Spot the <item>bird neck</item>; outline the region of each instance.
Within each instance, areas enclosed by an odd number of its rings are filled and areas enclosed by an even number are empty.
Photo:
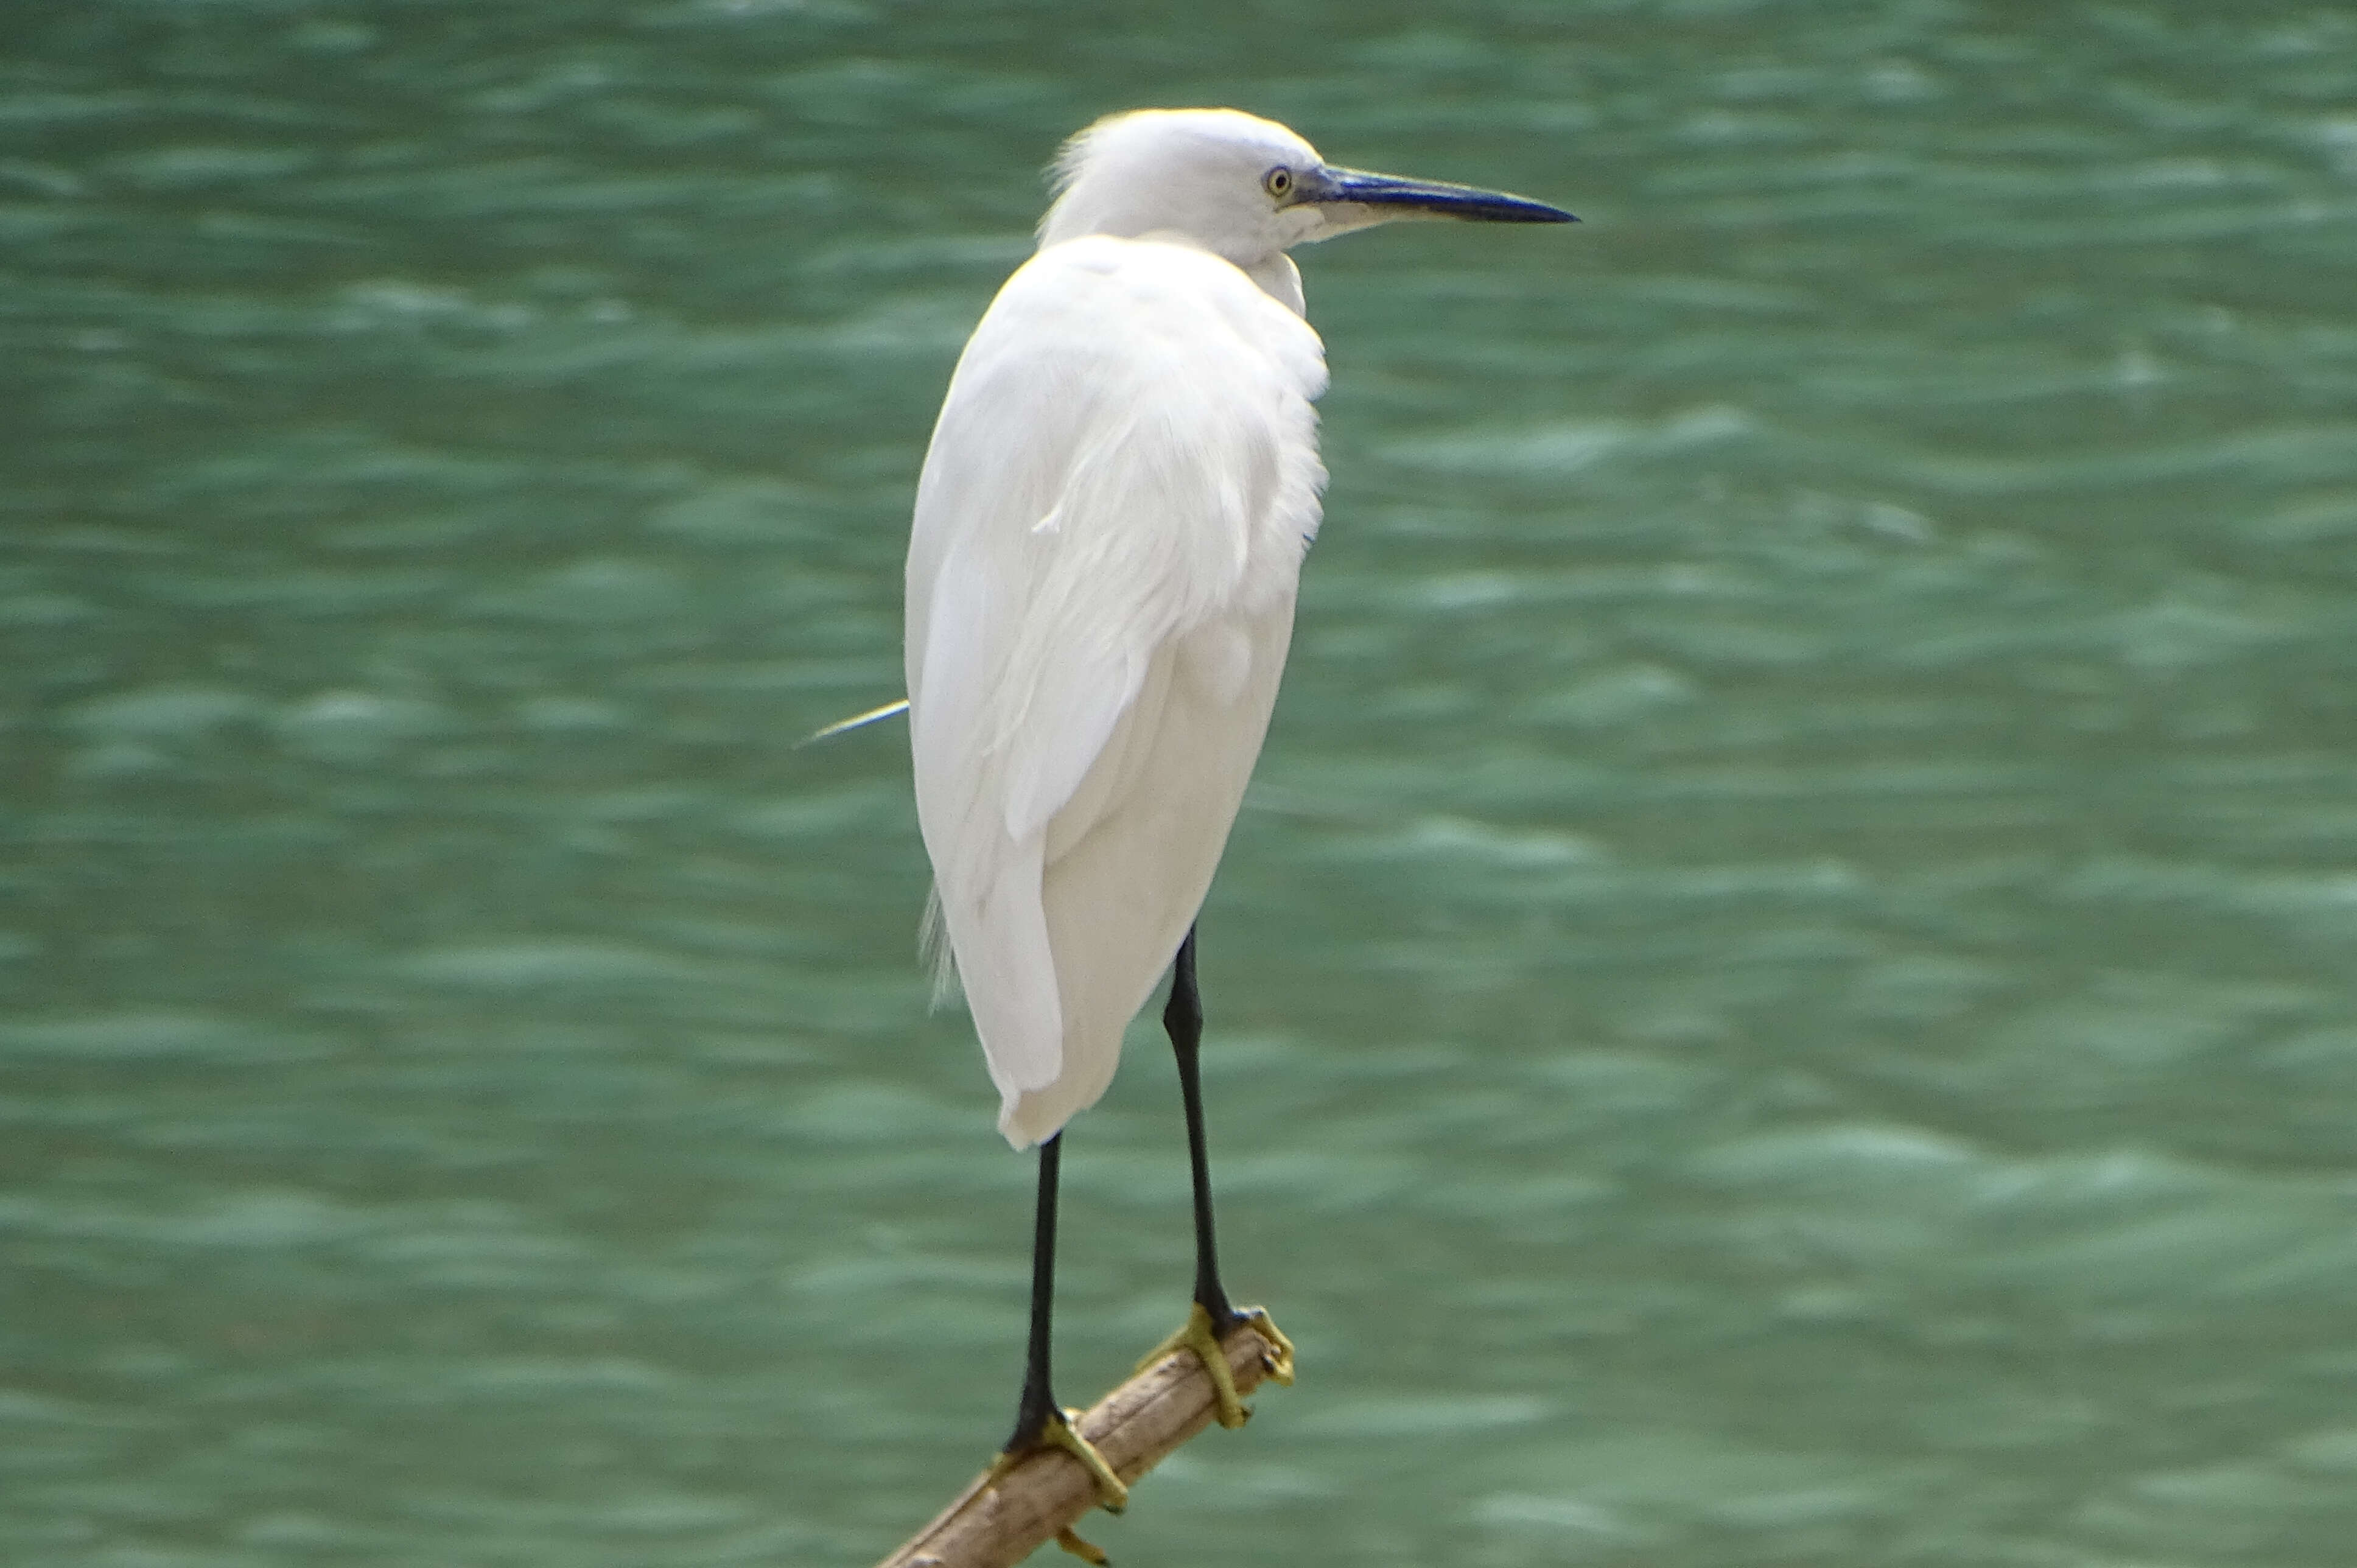
[[[1306,317],[1306,303],[1298,269],[1288,255],[1280,252],[1265,260],[1241,269],[1262,290],[1297,316]]]

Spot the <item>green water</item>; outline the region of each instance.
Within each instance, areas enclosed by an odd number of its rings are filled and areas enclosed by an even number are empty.
[[[1304,1373],[1243,1434],[1202,1437],[1092,1530],[1127,1568],[1200,1563],[2078,1568],[2346,1564],[2357,1497],[2357,14],[2326,4],[1636,4],[1060,7],[675,0],[487,5],[20,3],[0,38],[0,1560],[41,1568],[866,1564],[924,1519],[1004,1435],[1018,1371],[1029,1192],[962,1017],[927,1015],[912,937],[926,880],[896,727],[793,750],[807,729],[898,694],[899,561],[922,439],[963,335],[1025,246],[1058,138],[1114,107],[1227,102],[1290,121],[1339,162],[1523,189],[1581,213],[1575,231],[1400,228],[1305,254],[1311,314],[1330,345],[1329,494],[1285,699],[1203,925],[1209,1089],[1232,1283],[1297,1338]],[[1123,1078],[1068,1141],[1060,1391],[1089,1399],[1178,1318],[1189,1277],[1183,1158],[1171,1069],[1143,1030]]]

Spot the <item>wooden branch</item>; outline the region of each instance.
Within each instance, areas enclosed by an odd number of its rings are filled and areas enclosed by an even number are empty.
[[[1010,1568],[1083,1518],[1097,1504],[1093,1483],[1080,1461],[1060,1449],[1048,1449],[1030,1457],[993,1484],[980,1475],[931,1522],[879,1564],[877,1568]],[[1216,1402],[1213,1385],[1201,1362],[1190,1351],[1173,1351],[1114,1389],[1083,1414],[1075,1425],[1124,1482],[1131,1484],[1212,1422]],[[1248,1324],[1232,1332],[1224,1345],[1237,1392],[1246,1395],[1265,1379],[1275,1348]]]

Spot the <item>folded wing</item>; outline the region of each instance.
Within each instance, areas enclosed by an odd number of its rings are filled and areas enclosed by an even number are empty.
[[[1044,250],[1011,277],[970,340],[945,400],[920,481],[908,566],[906,655],[917,800],[947,940],[1002,1101],[1001,1130],[1019,1147],[1049,1135],[1110,1082],[1123,1027],[1152,988],[1202,899],[1265,731],[1288,637],[1300,559],[1318,521],[1314,399],[1325,385],[1321,347],[1308,326],[1224,261],[1185,244],[1090,237]]]

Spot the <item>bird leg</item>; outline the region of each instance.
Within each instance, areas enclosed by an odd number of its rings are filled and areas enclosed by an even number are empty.
[[[1030,1324],[1025,1378],[1015,1428],[990,1471],[985,1485],[992,1484],[1042,1448],[1060,1448],[1079,1461],[1092,1476],[1099,1503],[1109,1511],[1119,1513],[1126,1506],[1127,1489],[1098,1451],[1080,1435],[1073,1423],[1080,1412],[1058,1406],[1049,1388],[1050,1336],[1060,1142],[1060,1133],[1039,1144]]]
[[[1252,1412],[1236,1392],[1222,1343],[1237,1327],[1249,1324],[1273,1346],[1266,1369],[1271,1379],[1289,1386],[1294,1380],[1294,1348],[1262,1307],[1237,1308],[1232,1304],[1220,1280],[1199,1072],[1202,1017],[1195,965],[1196,933],[1191,926],[1174,961],[1172,986],[1163,1016],[1177,1062],[1186,1115],[1192,1179],[1197,1267],[1193,1302],[1187,1324],[1159,1345],[1139,1363],[1139,1370],[1174,1351],[1187,1350],[1200,1358],[1215,1388],[1219,1423],[1230,1429],[1243,1426]]]

